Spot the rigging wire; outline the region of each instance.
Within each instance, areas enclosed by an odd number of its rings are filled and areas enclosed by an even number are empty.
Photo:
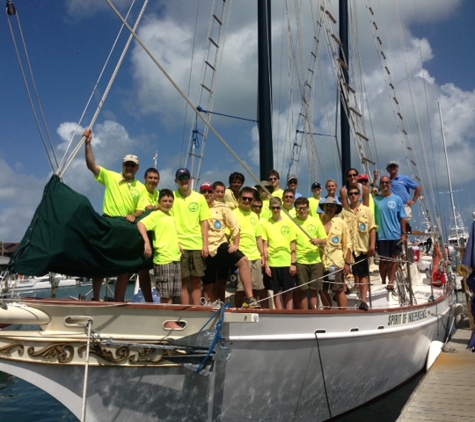
[[[83,120],[87,112],[97,90],[114,51],[116,47],[120,37],[123,31],[124,27],[122,24],[107,57],[100,73],[93,88],[88,100],[81,115],[74,131],[71,136],[67,146],[61,162],[58,168],[58,172],[60,172],[66,161],[69,156],[69,151],[82,123]],[[126,19],[128,19],[133,8],[135,4],[136,0],[133,0],[128,10],[126,15]]]
[[[123,62],[133,39],[133,35],[130,35],[119,59],[103,95],[101,99],[94,115],[89,126],[92,130],[106,100]],[[66,171],[81,148],[85,140],[84,135],[76,146],[62,167],[57,173],[61,179]],[[148,4],[150,0],[145,0],[135,23],[133,31],[135,31],[142,19]],[[129,28],[131,27],[128,24],[125,25]]]
[[[25,86],[27,94],[34,117],[46,154],[52,170],[53,172],[58,166],[58,162],[56,156],[52,139],[50,134],[37,88],[27,48],[21,24],[19,15],[14,6],[11,0],[7,2],[6,12],[7,19],[15,50]],[[20,54],[12,25],[10,19],[7,18],[12,16],[16,16],[17,25],[20,35],[26,62],[29,72],[29,74],[38,109],[46,135],[49,141],[49,147],[48,147],[33,99]]]
[[[212,110],[214,102],[214,88],[218,81],[219,71],[221,65],[222,57],[226,36],[226,31],[229,21],[232,1],[218,0],[214,0],[212,7],[207,36],[208,46],[204,53],[201,76],[201,82],[198,88],[198,104],[203,104],[207,109]],[[193,177],[193,184],[199,184],[200,176],[209,128],[205,125],[200,134],[202,139],[200,152],[195,148],[197,144],[193,141],[196,133],[193,128],[190,134],[186,167],[189,168]],[[211,120],[211,115],[206,113],[206,119]],[[195,161],[197,158],[198,162],[195,171]]]
[[[260,181],[247,165],[234,151],[230,146],[222,137],[204,114],[200,112],[172,78],[161,64],[147,47],[135,31],[126,21],[114,5],[111,0],[106,0],[110,7],[127,28],[136,41],[143,49],[153,62],[181,96],[193,110],[197,116],[201,119],[206,126],[217,138],[221,143],[251,177],[255,182],[261,186],[266,193],[270,196],[270,193],[264,185],[262,185]],[[295,227],[299,228],[310,240],[312,238],[299,224],[295,223]],[[284,209],[284,213],[293,221],[287,211]]]
[[[194,29],[191,57],[190,69],[186,94],[189,96],[190,94],[192,77],[194,65],[194,61],[196,44],[198,28],[198,19],[201,1],[202,0],[197,0],[196,13]],[[180,163],[183,162],[183,155],[187,153],[184,151],[185,143],[185,136],[188,124],[187,120],[188,114],[188,108],[185,103],[184,107],[185,114],[183,124],[183,128],[181,145],[180,152]],[[196,132],[198,131],[196,126]]]
[[[391,60],[391,56],[387,57],[383,50],[383,43],[378,34],[379,28],[376,23],[374,10],[368,4],[369,0],[366,0],[368,15],[376,46],[380,54],[380,64],[383,70],[383,74],[387,93],[390,101],[393,114],[399,133],[399,137],[410,171],[412,177],[422,183],[415,158],[415,152],[409,134],[409,128],[404,120],[402,110],[405,110],[403,98],[397,97],[395,89],[394,78],[390,69],[397,69],[397,65],[391,67],[386,63]],[[398,23],[398,32],[406,78],[413,112],[414,112],[419,141],[427,180],[426,186],[430,195],[434,202],[435,198],[427,161],[427,156],[424,145],[421,126],[414,93],[414,88],[409,70],[407,59],[407,50],[404,42],[404,38],[398,5],[393,0],[395,21]],[[429,225],[444,253],[444,258],[446,258],[445,249],[443,246],[442,234],[440,228],[440,218],[435,208],[437,226],[432,223],[430,207],[426,197],[421,195],[420,201],[426,218]],[[389,39],[387,39],[388,45],[390,45]]]

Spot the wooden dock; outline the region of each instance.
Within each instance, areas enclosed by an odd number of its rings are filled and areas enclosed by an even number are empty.
[[[453,422],[462,421],[475,421],[475,402],[474,398],[475,380],[475,354],[466,348],[472,333],[471,329],[458,329],[446,346],[448,352],[441,353],[432,367],[423,378],[403,409],[397,422],[440,421],[449,421]]]

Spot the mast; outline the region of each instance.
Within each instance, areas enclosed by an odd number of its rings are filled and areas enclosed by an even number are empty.
[[[271,9],[271,0],[258,0],[258,101],[258,119],[259,141],[260,163],[260,180],[266,180],[268,172],[273,169],[273,151],[272,128],[272,94],[271,61],[271,29],[270,25]]]
[[[340,93],[340,129],[342,157],[341,169],[342,171],[342,184],[345,184],[346,180],[346,173],[351,166],[350,135],[350,131],[348,118],[345,112],[348,108],[345,102],[344,94]],[[348,64],[349,51],[348,30],[348,0],[339,0],[339,34],[342,45],[339,55],[341,61]],[[344,83],[349,84],[349,79],[348,72],[344,66],[342,68],[344,79]]]
[[[451,179],[451,175],[449,165],[447,150],[445,136],[441,107],[439,101],[438,103],[440,123],[441,125],[442,138],[446,163],[448,177],[449,191],[451,202],[452,208],[455,227],[455,231],[457,240],[457,246],[461,247],[460,242],[459,233],[458,220],[455,205],[453,192]],[[446,234],[449,236],[449,233]]]

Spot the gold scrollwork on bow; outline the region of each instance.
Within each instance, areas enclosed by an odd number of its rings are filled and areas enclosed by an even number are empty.
[[[24,346],[20,343],[13,343],[0,349],[0,354],[5,355],[11,356],[11,354],[17,350],[19,355],[22,356],[24,352]]]
[[[115,349],[115,355],[112,351],[107,348],[103,347],[97,343],[93,343],[90,347],[90,353],[94,354],[103,359],[109,362],[115,363],[119,363],[123,362],[127,360],[130,354],[129,347],[125,346],[120,346]],[[83,344],[78,350],[78,354],[81,358],[85,351],[87,346]]]
[[[31,357],[42,357],[48,359],[57,359],[59,363],[67,363],[71,362],[74,356],[74,349],[71,345],[65,344],[55,344],[43,348],[37,351],[32,346],[27,349],[28,355]]]

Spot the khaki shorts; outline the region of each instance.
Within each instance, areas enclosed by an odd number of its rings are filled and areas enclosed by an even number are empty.
[[[202,255],[202,251],[192,250],[185,250],[181,262],[181,275],[183,280],[191,276],[196,277],[203,277],[205,273],[206,266],[205,261]]]
[[[310,289],[320,291],[323,289],[323,263],[311,264],[301,264],[297,263],[297,286],[299,286],[299,290],[306,290]]]
[[[259,258],[258,260],[250,261],[249,262],[251,272],[252,282],[252,290],[259,291],[264,289],[262,268],[261,265],[261,261]],[[238,278],[237,291],[242,291],[244,290],[238,271]]]
[[[332,292],[339,292],[345,289],[345,280],[344,275],[342,270],[338,270],[335,274],[335,279],[333,280],[329,280],[328,277],[328,273],[326,270],[324,281],[325,279],[324,286],[324,290],[328,290],[329,287]]]

